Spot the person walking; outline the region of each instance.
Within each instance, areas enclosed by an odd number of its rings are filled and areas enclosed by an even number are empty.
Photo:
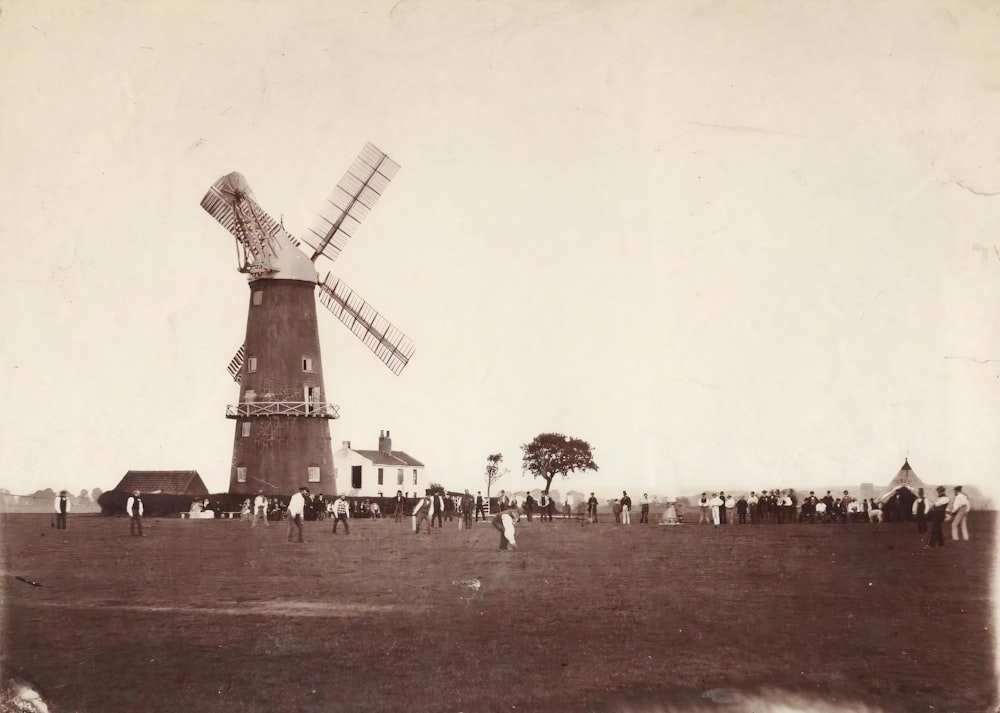
[[[623,496],[620,501],[621,509],[621,518],[622,524],[626,525],[630,524],[630,514],[632,502],[626,491],[623,491]]]
[[[649,520],[650,501],[648,493],[644,493],[640,503],[640,524],[648,524]]]
[[[259,518],[263,522],[265,527],[269,527],[268,518],[268,499],[264,496],[263,491],[259,491],[254,500],[253,507],[253,512],[251,518],[251,527],[255,527]]]
[[[332,534],[336,534],[338,525],[343,524],[345,535],[349,535],[349,526],[350,510],[348,502],[339,494],[333,504],[333,525]]]
[[[499,549],[503,551],[510,549],[516,549],[515,528],[515,524],[519,519],[519,514],[517,510],[510,510],[499,513],[493,517],[492,521],[493,527],[500,532],[500,540]]]
[[[55,499],[54,505],[56,515],[55,519],[56,529],[67,529],[67,516],[71,507],[69,498],[66,490],[61,490]]]
[[[142,518],[144,510],[140,491],[136,489],[128,499],[126,505],[126,511],[130,518],[130,534],[134,536],[144,536],[142,524]]]
[[[942,530],[944,522],[947,516],[950,503],[949,499],[946,495],[946,488],[943,486],[937,486],[937,497],[933,502],[930,512],[929,518],[931,522],[931,532],[928,544],[929,547],[939,546],[943,547],[945,543]]]
[[[951,517],[951,539],[955,541],[959,540],[961,534],[961,540],[968,541],[969,537],[967,523],[967,515],[970,509],[970,501],[966,495],[962,490],[962,486],[954,486],[954,496],[948,509],[948,513]]]
[[[309,494],[309,490],[306,486],[301,486],[297,493],[293,494],[289,501],[287,511],[288,524],[287,541],[292,542],[293,536],[297,530],[297,542],[300,543],[304,542],[303,533],[303,523],[305,512],[305,498]]]
[[[928,502],[925,496],[923,488],[919,488],[917,496],[912,505],[912,513],[917,523],[918,534],[922,534],[926,533],[927,529]]]

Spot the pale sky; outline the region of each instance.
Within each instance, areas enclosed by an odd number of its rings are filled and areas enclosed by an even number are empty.
[[[342,413],[331,425],[333,442],[376,449],[380,428],[447,487],[482,489],[487,455],[501,451],[511,472],[497,485],[511,491],[539,484],[521,475],[521,445],[546,430],[589,440],[601,471],[553,483],[561,490],[684,494],[704,490],[888,482],[906,457],[923,481],[974,484],[992,493],[1000,446],[1000,7],[980,2],[667,2],[522,0],[361,2],[12,1],[0,4],[0,168],[3,240],[0,485],[11,490],[112,488],[128,469],[196,469],[213,492],[227,488],[235,423],[223,415],[239,394],[225,367],[244,338],[248,291],[231,236],[198,206],[202,194],[224,172],[243,172],[262,206],[298,236],[367,140],[403,167],[332,269],[416,343],[416,354],[399,378],[319,306],[326,392]]]

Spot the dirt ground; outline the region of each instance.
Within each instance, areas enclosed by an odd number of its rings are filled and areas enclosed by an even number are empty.
[[[146,537],[130,537],[128,520],[91,515],[70,516],[68,531],[54,530],[46,515],[1,516],[5,672],[33,683],[57,713],[188,711],[556,711],[867,711],[947,713],[997,710],[997,679],[990,587],[996,558],[993,513],[972,513],[972,541],[926,550],[913,525],[675,526],[527,522],[518,528],[519,551],[500,552],[496,530],[482,523],[465,532],[453,521],[427,535],[413,535],[408,522],[352,521],[350,536],[331,534],[330,522],[306,522],[306,543],[286,543],[284,523],[252,529],[244,522],[146,519]]]

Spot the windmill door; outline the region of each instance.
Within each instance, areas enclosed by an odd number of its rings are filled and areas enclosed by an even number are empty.
[[[305,413],[310,414],[316,412],[321,401],[321,391],[320,387],[306,386],[304,398],[305,404]]]

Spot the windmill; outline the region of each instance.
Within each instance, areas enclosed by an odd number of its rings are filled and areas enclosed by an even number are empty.
[[[301,243],[258,205],[245,178],[235,171],[218,179],[204,196],[200,205],[236,238],[238,271],[247,275],[250,292],[245,340],[229,363],[228,371],[240,387],[239,402],[226,408],[226,417],[236,421],[229,493],[248,494],[263,490],[276,494],[289,494],[307,482],[312,492],[336,493],[329,421],[339,416],[338,408],[326,400],[317,323],[316,298],[374,352],[396,376],[406,366],[414,350],[413,343],[341,280],[328,273],[321,281],[315,264],[320,257],[334,261],[400,167],[372,144],[367,144],[327,199]]]

